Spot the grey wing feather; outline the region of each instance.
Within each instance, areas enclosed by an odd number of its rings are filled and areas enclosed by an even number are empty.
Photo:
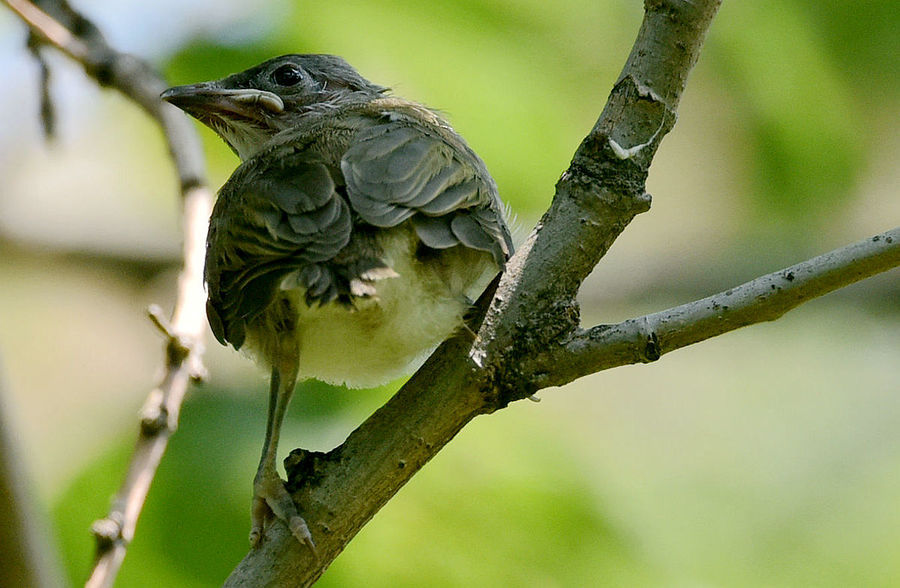
[[[482,250],[491,251],[495,244],[494,240],[474,219],[470,214],[458,214],[452,219],[451,226],[452,233],[465,245],[471,248]]]
[[[423,215],[417,215],[413,220],[413,224],[417,234],[422,241],[428,246],[435,249],[444,249],[460,244],[459,238],[453,232],[451,228],[451,219],[442,217],[431,217]]]
[[[230,342],[238,349],[245,340],[247,323],[262,313],[286,278],[307,289],[307,301],[326,302],[338,296],[335,272],[326,265],[349,243],[352,227],[349,206],[337,191],[328,167],[304,154],[289,152],[251,160],[242,165],[222,189],[209,230],[205,275],[209,295],[207,311],[214,334],[221,343]]]
[[[469,208],[464,205],[471,202],[478,202],[480,185],[476,180],[470,180],[447,188],[419,208],[422,212],[429,215],[443,215],[460,208]]]
[[[441,249],[459,245],[490,252],[501,266],[512,252],[511,241],[495,186],[483,163],[461,138],[449,131],[439,133],[410,118],[401,117],[384,120],[360,131],[341,160],[341,166],[351,207],[365,222],[381,228],[393,227],[411,218],[416,233],[426,246]]]

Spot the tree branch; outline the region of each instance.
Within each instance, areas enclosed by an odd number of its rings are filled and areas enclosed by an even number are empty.
[[[558,182],[551,208],[507,267],[473,354],[491,372],[499,394],[498,409],[511,401],[531,396],[539,387],[521,367],[522,360],[560,343],[579,328],[579,308],[575,298],[581,284],[635,215],[650,209],[650,196],[644,189],[649,166],[661,141],[675,123],[676,110],[688,76],[699,55],[707,31],[721,1],[646,0],[644,19],[629,57],[596,124],[578,148],[569,167]]]
[[[176,302],[171,325],[164,319],[158,309],[150,309],[155,322],[167,337],[165,369],[161,384],[150,393],[143,409],[140,433],[128,471],[107,517],[94,523],[92,529],[97,539],[96,564],[87,585],[92,587],[111,586],[125,555],[150,486],[169,439],[176,429],[181,405],[190,380],[201,377],[203,370],[201,360],[205,327],[205,294],[202,280],[206,231],[211,210],[212,194],[206,186],[204,159],[200,142],[190,122],[176,108],[162,102],[158,96],[168,85],[147,63],[111,48],[96,27],[62,0],[45,0],[37,4],[23,0],[4,0],[28,25],[33,36],[55,47],[82,65],[87,73],[101,85],[114,88],[142,107],[161,127],[177,170],[182,194],[184,227],[183,266],[178,283]]]
[[[4,374],[0,368],[0,522],[0,554],[0,586],[27,586],[39,588],[55,588],[63,585],[58,561],[48,538],[47,527],[38,507],[36,497],[29,479],[18,429],[12,418]]]
[[[621,365],[655,361],[663,354],[751,324],[774,320],[805,302],[861,280],[900,266],[900,227],[894,229],[756,279],[712,296],[656,313],[628,320],[616,325],[602,325],[579,331],[564,345],[549,348],[532,360],[526,358],[527,365],[524,370],[534,375],[534,382],[538,387],[560,386],[586,375]]]
[[[89,20],[75,10],[64,0],[43,0],[39,2],[24,0],[3,0],[29,27],[33,35],[61,51],[83,66],[87,75],[101,86],[115,89],[142,107],[162,128],[163,134],[178,172],[184,196],[190,187],[206,185],[205,161],[199,138],[192,125],[179,110],[160,100],[159,96],[168,86],[159,74],[147,63],[133,56],[119,52],[109,46],[102,34]]]

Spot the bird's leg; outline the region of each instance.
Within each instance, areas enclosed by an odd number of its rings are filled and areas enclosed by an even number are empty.
[[[254,481],[254,493],[251,514],[251,523],[250,541],[253,546],[257,546],[261,540],[266,525],[273,516],[283,521],[297,539],[315,552],[315,546],[306,522],[299,514],[297,508],[277,472],[276,465],[277,450],[281,426],[296,383],[297,373],[297,361],[281,361],[273,365],[270,387],[270,395],[266,435],[259,465]]]

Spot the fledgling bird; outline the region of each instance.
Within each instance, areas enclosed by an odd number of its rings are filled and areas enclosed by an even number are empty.
[[[266,437],[254,484],[250,541],[257,546],[273,515],[287,524],[294,536],[314,549],[314,539],[277,473],[275,461],[281,423],[299,375],[354,387],[377,386],[416,366],[430,350],[460,327],[467,308],[509,257],[513,247],[496,187],[483,162],[436,111],[389,94],[387,89],[367,81],[341,58],[329,55],[285,55],[220,80],[168,89],[161,97],[204,123],[221,136],[243,162],[221,189],[210,220],[205,269],[208,320],[218,342],[246,350],[272,372]]]

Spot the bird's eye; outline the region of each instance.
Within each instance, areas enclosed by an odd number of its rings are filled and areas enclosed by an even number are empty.
[[[301,69],[297,66],[293,64],[285,64],[276,69],[272,74],[272,80],[277,84],[281,86],[291,86],[295,85],[301,81],[302,77]]]

